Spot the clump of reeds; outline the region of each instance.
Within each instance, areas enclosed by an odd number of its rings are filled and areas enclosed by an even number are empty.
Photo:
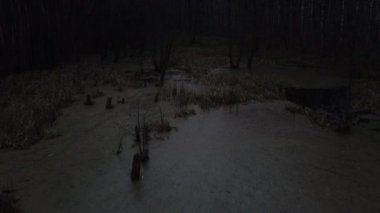
[[[87,95],[86,98],[85,102],[84,103],[85,106],[90,106],[94,104],[93,100],[92,99],[91,95]]]
[[[132,164],[132,168],[130,176],[132,181],[139,181],[141,178],[141,157],[140,153],[136,153],[135,155],[134,153]]]
[[[174,117],[177,118],[187,118],[191,116],[195,116],[196,115],[196,111],[193,109],[181,108],[179,111],[175,112],[175,113]]]
[[[173,128],[170,124],[168,120],[165,118],[165,114],[163,112],[161,108],[160,109],[160,118],[159,122],[158,122],[153,125],[153,129],[158,133],[162,133],[169,132],[173,130]]]
[[[74,101],[74,95],[80,91],[81,83],[79,80],[73,81],[77,77],[75,72],[66,72],[64,73],[56,71],[46,73],[25,73],[21,75],[14,76],[10,76],[0,82],[0,148],[26,148],[30,145],[35,143],[44,136],[47,128],[53,124],[60,114],[58,110],[68,105]]]
[[[280,83],[263,78],[256,78],[249,74],[240,74],[236,75],[228,74],[216,74],[208,76],[201,81],[203,85],[200,89],[183,93],[179,93],[178,99],[180,108],[181,108],[191,103],[197,104],[204,110],[220,106],[232,106],[247,103],[252,100],[262,101],[270,99],[278,99],[282,97],[282,88]]]
[[[112,103],[112,97],[108,97],[106,101],[106,103],[105,108],[108,109],[113,109],[114,107]]]
[[[104,93],[98,89],[92,94],[93,99],[94,98],[98,98],[104,96]]]

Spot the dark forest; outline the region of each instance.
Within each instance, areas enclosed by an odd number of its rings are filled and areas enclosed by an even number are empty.
[[[98,54],[104,57],[111,54],[116,58],[125,55],[138,55],[149,54],[176,40],[187,40],[194,43],[202,36],[214,36],[226,39],[230,47],[231,61],[231,67],[239,66],[240,55],[245,55],[249,60],[262,49],[273,48],[305,54],[315,55],[338,62],[349,59],[350,63],[372,65],[378,69],[377,58],[379,51],[379,26],[380,2],[372,0],[307,1],[303,0],[272,1],[256,0],[213,0],[209,1],[191,0],[177,0],[145,1],[131,0],[125,1],[117,0],[107,1],[99,0],[54,2],[50,1],[28,1],[2,0],[1,5],[0,39],[1,51],[1,71],[6,74],[33,69],[52,67],[70,60],[78,60],[88,54]]]

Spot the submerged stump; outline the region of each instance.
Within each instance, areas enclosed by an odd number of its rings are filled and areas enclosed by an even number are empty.
[[[172,91],[172,96],[175,97],[177,96],[177,87],[175,86]]]
[[[106,103],[106,109],[112,109],[113,108],[112,101],[112,97],[108,97]]]
[[[94,103],[92,99],[91,95],[87,95],[86,98],[86,102],[85,100],[84,105],[89,106],[93,105]]]
[[[120,104],[125,104],[125,98],[118,98],[118,99],[117,103]]]
[[[131,175],[131,179],[132,181],[136,181],[140,180],[141,176],[141,158],[139,153],[136,153],[133,157],[132,168]]]
[[[140,129],[138,126],[135,126],[135,140],[138,144],[139,143],[141,142]]]

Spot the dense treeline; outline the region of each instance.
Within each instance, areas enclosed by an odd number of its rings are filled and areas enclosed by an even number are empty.
[[[337,61],[348,59],[355,61],[366,60],[366,63],[376,63],[380,47],[380,1],[376,0],[210,0],[73,0],[60,1],[40,0],[29,1],[24,0],[1,0],[0,5],[0,69],[2,73],[10,73],[34,68],[49,67],[66,60],[79,59],[82,54],[95,53],[107,57],[111,52],[116,61],[120,55],[140,55],[149,53],[153,55],[155,68],[159,71],[166,70],[167,62],[175,38],[187,39],[191,42],[196,42],[199,36],[206,35],[224,36],[228,42],[231,67],[239,67],[242,59],[249,68],[252,62],[252,58],[262,48],[269,47],[332,58]]]

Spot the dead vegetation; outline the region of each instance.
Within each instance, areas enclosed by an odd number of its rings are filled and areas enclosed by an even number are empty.
[[[258,101],[262,101],[281,98],[283,93],[281,84],[268,78],[262,78],[254,77],[252,74],[246,73],[237,74],[224,73],[220,74],[212,74],[207,76],[201,80],[201,84],[196,86],[192,85],[185,86],[181,85],[179,94],[177,99],[180,110],[190,104],[198,104],[202,110],[206,110],[220,106],[231,106],[239,104],[246,104],[253,100]],[[186,112],[178,114],[187,114]]]
[[[107,84],[113,85],[116,89],[121,90],[131,84],[136,84],[137,80],[133,80],[124,70],[114,68],[110,65],[105,66],[101,66],[95,61],[89,60],[76,65],[67,65],[67,67],[49,71],[42,71],[17,75],[12,75],[0,80],[0,149],[5,148],[21,149],[27,148],[49,134],[49,128],[60,115],[60,110],[74,102],[76,94],[83,94],[85,87],[89,87],[89,83],[93,82],[95,87]],[[104,93],[98,88],[91,93],[88,93],[84,102],[85,106],[94,104],[93,99],[104,96]],[[141,82],[137,85],[141,86]]]
[[[191,116],[195,116],[196,115],[196,111],[193,109],[181,108],[179,111],[175,112],[175,113],[174,117],[177,118],[187,118]]]
[[[152,129],[158,133],[164,133],[171,132],[176,127],[172,127],[169,122],[165,117],[165,115],[161,108],[160,109],[160,119],[159,121],[152,124]]]
[[[1,104],[0,111],[0,148],[25,148],[41,139],[46,133],[46,127],[52,125],[59,115],[59,109],[68,105],[74,101],[74,95],[81,91],[81,82],[72,80],[76,78],[74,73],[65,73],[54,72],[48,73],[25,74],[17,76],[11,76],[0,82],[0,100]]]
[[[216,38],[208,38],[208,42],[206,46],[201,44],[189,46],[183,45],[176,48],[171,61],[171,64],[174,68],[185,71],[197,78],[199,78],[211,70],[219,67],[228,65],[228,58],[224,53],[224,49],[223,42]]]
[[[92,94],[92,98],[98,98],[104,96],[104,93],[98,89]]]
[[[124,63],[113,64],[109,62],[98,63],[97,60],[88,59],[79,64],[53,71],[26,73],[20,75],[10,76],[0,82],[0,148],[25,148],[37,142],[47,134],[49,128],[60,115],[59,110],[75,101],[75,95],[83,93],[88,86],[96,86],[94,92],[85,94],[84,105],[91,105],[95,103],[94,99],[106,95],[96,87],[106,84],[112,84],[116,90],[122,91],[127,87],[142,87],[157,80],[158,76],[152,75],[149,67],[140,68],[142,60],[128,62],[126,58]],[[243,103],[251,99],[252,88],[257,90],[261,85],[250,85],[249,80],[241,77],[217,75],[207,77],[204,81],[204,90],[195,92],[185,92],[186,88],[178,88],[174,95],[178,94],[181,105],[186,105],[192,102],[201,105],[204,109],[223,104],[231,104],[237,102]],[[190,72],[193,77],[199,78],[212,69],[227,63],[226,57],[222,54],[220,49],[201,47],[185,47],[178,51],[178,59],[174,58],[170,65],[181,67]],[[170,126],[165,121],[159,125],[158,131],[168,131]],[[133,68],[136,64],[138,70],[133,76]],[[259,98],[260,91],[256,91],[254,97]],[[185,112],[179,112],[178,116],[187,116]],[[273,90],[264,91],[268,94]],[[108,103],[106,108],[111,108]]]

